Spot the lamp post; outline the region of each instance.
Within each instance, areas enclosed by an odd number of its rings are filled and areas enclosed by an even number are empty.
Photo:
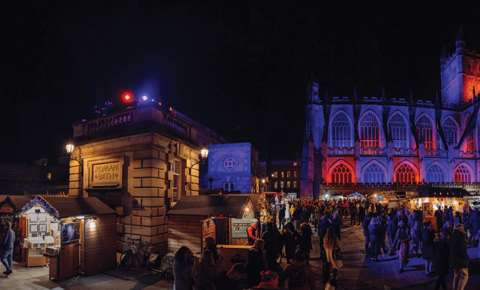
[[[70,160],[74,160],[77,161],[81,166],[82,164],[82,163],[75,155],[75,158],[72,158],[71,155],[73,153],[75,146],[72,144],[67,144],[66,146],[66,150],[67,152],[70,156]]]
[[[206,146],[205,141],[203,145],[203,146],[200,152],[200,157],[199,161],[195,163],[190,166],[189,171],[189,172],[191,176],[191,171],[194,166],[200,164],[204,164],[208,157],[209,151],[208,147]]]

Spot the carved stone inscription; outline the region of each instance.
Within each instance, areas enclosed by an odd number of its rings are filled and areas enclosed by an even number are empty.
[[[105,157],[101,158],[89,159],[86,162],[88,177],[85,181],[86,181],[85,188],[89,189],[106,187],[111,188],[122,188],[122,176],[124,160],[123,156],[120,157]]]
[[[109,163],[107,164],[99,164],[93,165],[93,182],[106,182],[118,180],[120,175],[120,168],[118,163]]]

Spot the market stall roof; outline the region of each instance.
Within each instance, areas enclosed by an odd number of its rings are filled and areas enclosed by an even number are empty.
[[[468,196],[469,194],[470,193],[463,188],[434,187],[422,186],[418,188],[418,193],[420,198],[429,197],[439,197],[448,198],[457,197],[461,198],[464,196]]]
[[[5,204],[9,204],[13,209],[14,213],[20,211],[22,207],[32,200],[32,197],[26,196],[0,196],[0,206]]]
[[[222,215],[226,217],[230,216],[237,217],[244,213],[244,207],[250,199],[250,195],[240,194],[228,194],[226,195],[209,195],[187,196],[182,196],[178,202],[168,211],[167,215],[184,215],[207,216],[211,215],[214,216],[218,216]]]
[[[47,212],[58,219],[77,216],[109,214],[117,213],[115,211],[95,197],[78,198],[58,197],[44,197],[36,196],[24,205],[21,209],[20,215],[21,214],[36,205],[41,204]]]
[[[354,193],[353,193],[348,196],[349,198],[352,197],[356,197],[354,198],[360,197],[365,198],[365,196],[363,194],[356,192]]]

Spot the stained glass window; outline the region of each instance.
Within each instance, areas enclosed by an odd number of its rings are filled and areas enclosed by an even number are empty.
[[[380,147],[380,126],[378,121],[375,115],[371,112],[368,112],[362,119],[359,125],[359,131],[361,144],[359,145],[364,148],[370,148],[368,147],[375,148]]]
[[[392,137],[393,145],[394,148],[407,148],[409,147],[407,143],[407,125],[404,119],[401,115],[397,114],[395,114],[390,120],[388,125],[389,127],[389,131]]]
[[[424,115],[417,121],[416,126],[417,133],[420,140],[423,140],[425,148],[427,150],[435,148],[434,145],[434,139],[433,132],[434,134],[433,125],[429,118]]]
[[[383,169],[379,166],[376,164],[372,164],[366,168],[364,172],[364,183],[385,183],[385,173]]]
[[[416,182],[416,176],[415,172],[412,167],[407,164],[402,164],[397,170],[395,175],[396,177],[396,182],[401,183],[412,183]]]
[[[343,113],[339,113],[333,118],[331,127],[332,131],[332,147],[336,147],[340,148],[347,147],[352,147],[351,124],[347,116]]]
[[[352,183],[352,174],[351,170],[344,164],[342,163],[337,166],[333,170],[331,174],[332,183],[341,184]]]
[[[433,164],[428,168],[426,173],[428,182],[445,182],[445,174],[441,167],[435,164]]]

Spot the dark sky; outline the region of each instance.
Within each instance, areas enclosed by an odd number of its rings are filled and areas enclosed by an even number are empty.
[[[29,162],[42,155],[61,156],[65,144],[72,136],[71,124],[78,120],[92,118],[93,104],[101,105],[108,100],[121,107],[121,91],[130,90],[137,94],[148,92],[167,107],[172,107],[213,129],[231,142],[251,142],[261,151],[261,157],[290,158],[300,151],[304,126],[305,87],[311,71],[316,73],[323,96],[326,86],[330,95],[352,95],[355,85],[359,96],[380,96],[384,86],[388,97],[408,97],[411,88],[415,98],[434,99],[435,92],[440,90],[439,59],[443,44],[452,52],[459,26],[463,25],[468,49],[480,44],[479,1],[444,4],[451,1],[394,1],[376,1],[378,5],[365,6],[361,1],[235,1],[22,1],[0,1],[0,89],[2,104],[0,135],[0,162]]]

